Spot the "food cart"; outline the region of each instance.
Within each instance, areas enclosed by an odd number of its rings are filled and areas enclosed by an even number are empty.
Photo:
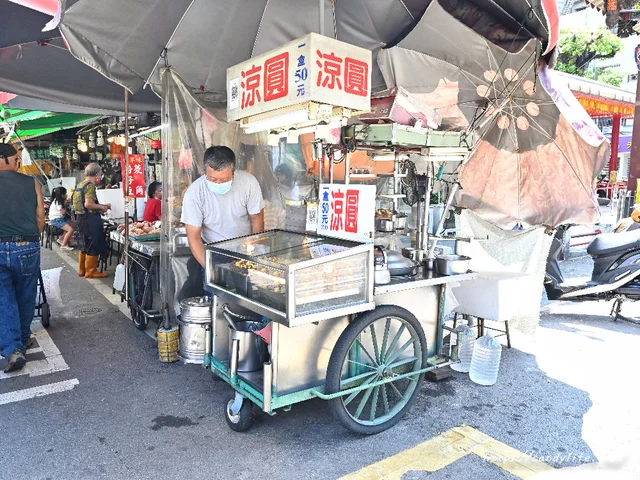
[[[109,232],[111,241],[121,245],[128,260],[127,283],[127,294],[118,291],[122,297],[126,298],[134,325],[141,330],[145,330],[150,320],[160,324],[163,318],[161,312],[160,283],[159,279],[160,237],[157,233],[142,235],[130,235],[129,242],[125,242],[124,233],[120,227]]]
[[[444,324],[444,307],[447,285],[475,278],[475,273],[466,271],[447,275],[439,274],[425,262],[414,262],[410,272],[380,280],[376,274],[386,258],[371,241],[355,241],[320,233],[320,222],[316,232],[276,230],[209,244],[206,248],[205,288],[213,294],[211,324],[205,326],[207,336],[204,366],[234,387],[235,395],[225,406],[225,418],[232,430],[243,431],[252,424],[254,404],[270,415],[305,400],[316,398],[327,400],[334,415],[350,431],[367,434],[378,433],[394,425],[413,404],[426,372],[449,365],[457,360],[457,350],[444,351],[443,340]],[[431,162],[429,147],[442,158],[461,159],[461,136],[441,135],[429,129],[412,129],[397,125],[383,125],[364,129],[354,136],[353,130],[343,129],[343,135],[362,148],[369,148],[373,155],[390,155],[396,162],[390,193],[378,195],[395,203],[408,194],[401,193],[406,177],[399,165],[409,169],[409,153],[419,153],[427,166]],[[419,208],[423,216],[417,227],[422,234],[416,249],[424,252],[439,239],[428,237],[430,187],[435,177],[428,173]],[[345,183],[337,188],[350,189],[350,171],[347,160]],[[372,225],[376,205],[370,205]],[[324,145],[319,148],[327,152],[331,147]],[[320,191],[331,186],[320,184]],[[394,211],[392,222],[398,222]]]

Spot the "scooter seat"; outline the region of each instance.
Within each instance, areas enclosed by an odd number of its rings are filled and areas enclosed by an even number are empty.
[[[593,256],[600,256],[610,254],[616,252],[621,252],[631,248],[636,248],[640,247],[640,230],[628,231],[630,232],[601,234],[595,237],[595,238],[589,245],[587,249],[587,253]]]

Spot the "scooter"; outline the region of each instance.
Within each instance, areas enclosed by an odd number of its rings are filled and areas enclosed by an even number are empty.
[[[558,263],[558,257],[563,247],[563,230],[561,227],[555,234],[547,261],[545,280],[544,284],[549,300],[584,301],[602,300],[607,301],[614,300],[611,313],[615,320],[619,319],[640,325],[640,321],[622,316],[620,312],[623,302],[640,300],[640,230],[618,233],[599,234],[589,245],[587,251],[594,261],[594,266],[590,281],[584,282],[565,282]]]

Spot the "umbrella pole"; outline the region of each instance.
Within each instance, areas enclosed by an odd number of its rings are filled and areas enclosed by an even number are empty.
[[[325,20],[324,16],[325,10],[325,6],[324,4],[325,0],[319,0],[319,31],[320,35],[325,35]]]
[[[125,216],[124,223],[125,227],[124,232],[125,272],[125,295],[128,305],[129,303],[129,257],[128,253],[129,243],[129,181],[129,120],[129,101],[128,90],[124,89],[124,102],[125,124],[125,139],[124,168],[123,182],[124,182]]]

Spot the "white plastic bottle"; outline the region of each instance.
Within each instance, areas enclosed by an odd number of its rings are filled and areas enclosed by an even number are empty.
[[[502,348],[499,342],[491,335],[487,334],[476,340],[474,347],[469,374],[471,380],[475,383],[487,386],[494,385],[497,380],[499,369]]]
[[[455,363],[451,365],[452,369],[459,372],[469,372],[474,347],[475,335],[474,331],[468,325],[459,325],[455,330],[462,332],[460,344],[458,350],[458,354],[460,361],[459,363]]]

